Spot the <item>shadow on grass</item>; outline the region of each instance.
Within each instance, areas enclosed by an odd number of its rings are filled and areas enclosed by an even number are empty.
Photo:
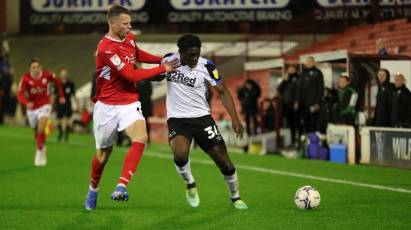
[[[144,226],[144,229],[187,229],[206,228],[210,229],[216,226],[219,226],[219,223],[224,222],[232,216],[234,215],[238,215],[239,211],[232,208],[211,211],[207,209],[203,209],[199,208],[184,208],[178,211],[173,210],[172,215],[167,215],[162,218],[158,218],[157,222]]]
[[[83,211],[82,206],[76,205],[67,205],[63,204],[55,205],[47,204],[43,205],[39,204],[40,205],[32,204],[27,204],[29,205],[21,204],[14,204],[10,205],[0,205],[0,210],[8,210],[13,211],[11,210],[26,211],[41,211],[46,212],[50,211],[67,212],[79,212]]]
[[[25,165],[27,166],[22,166],[14,168],[4,169],[0,169],[0,176],[3,176],[16,173],[24,172],[34,170],[38,168],[33,165]]]

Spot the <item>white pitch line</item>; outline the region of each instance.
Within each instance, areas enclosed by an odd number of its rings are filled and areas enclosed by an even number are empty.
[[[235,164],[236,168],[250,171],[259,172],[277,175],[280,175],[296,177],[309,179],[334,183],[343,184],[361,187],[390,191],[404,193],[411,193],[411,190],[401,188],[397,188],[380,185],[357,182],[345,180],[335,179],[303,174],[284,171],[265,168],[252,166],[243,165]],[[214,161],[208,160],[196,159],[190,158],[190,161],[193,162],[208,165],[214,165]],[[168,159],[172,159],[172,156],[168,155],[161,154],[155,153],[147,153],[146,156],[161,158]]]
[[[269,173],[269,174],[289,176],[309,179],[328,182],[355,186],[383,190],[404,193],[411,193],[411,190],[407,189],[390,187],[381,185],[364,183],[345,180],[335,179],[315,176],[278,170],[271,169],[253,166],[241,165],[236,164],[236,168],[257,172]],[[166,159],[172,159],[172,156],[168,155],[161,154],[155,153],[147,153],[143,155]],[[195,159],[190,159],[191,161],[197,163],[209,165],[214,165],[214,162],[209,160]],[[26,139],[32,139],[25,135],[11,133],[7,134],[0,133],[0,136],[5,135],[9,137],[12,136],[21,138]],[[80,146],[87,146],[86,144],[77,142],[72,142],[69,144]],[[116,147],[116,150],[122,149],[122,147]]]

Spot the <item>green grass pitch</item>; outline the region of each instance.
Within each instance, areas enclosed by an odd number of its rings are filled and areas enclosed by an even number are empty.
[[[32,129],[7,126],[0,126],[0,229],[408,229],[411,225],[411,170],[407,170],[368,166],[349,166],[320,161],[286,159],[278,156],[259,156],[231,153],[232,160],[238,167],[242,199],[249,205],[249,209],[244,211],[235,210],[230,205],[228,194],[222,175],[205,154],[198,150],[191,152],[192,169],[198,185],[201,201],[200,208],[191,208],[186,204],[184,192],[185,186],[175,171],[168,145],[151,145],[145,153],[138,169],[129,187],[130,200],[126,203],[113,203],[109,197],[114,188],[121,171],[121,167],[126,148],[115,148],[102,178],[97,209],[92,212],[84,211],[84,201],[87,190],[92,156],[95,150],[93,137],[89,135],[72,135],[68,144],[57,143],[55,134],[51,136],[47,142],[48,153],[48,166],[41,168],[33,167],[34,153],[34,143]],[[311,185],[317,188],[321,195],[321,204],[318,209],[306,211],[297,209],[294,204],[294,196],[296,189],[304,185]],[[383,186],[382,189],[323,180],[320,178],[325,178]],[[385,188],[401,188],[403,192],[386,190]],[[305,178],[298,175],[310,175],[315,177]],[[292,175],[283,172],[296,173]]]

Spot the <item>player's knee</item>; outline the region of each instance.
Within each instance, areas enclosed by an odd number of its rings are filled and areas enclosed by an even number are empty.
[[[112,150],[112,147],[110,147],[105,149],[99,150],[96,152],[96,157],[99,162],[103,164],[105,164],[107,162]]]
[[[174,157],[175,159],[188,160],[188,156],[190,147],[188,143],[182,142],[171,142],[170,145],[173,152]]]
[[[36,131],[37,131],[38,134],[44,134],[45,133],[46,125],[40,124],[42,125],[39,124]]]
[[[148,139],[148,134],[147,133],[143,133],[140,137],[141,142],[143,143],[147,143]]]
[[[187,163],[188,159],[189,150],[188,148],[184,148],[184,146],[179,146],[181,147],[173,147],[172,149],[174,157],[174,161],[177,163],[178,162],[184,165]],[[179,165],[178,163],[177,165]]]
[[[220,156],[224,156],[228,154],[227,152],[227,148],[225,144],[221,144],[214,146],[210,149],[208,151],[209,154],[212,154]]]
[[[102,164],[105,164],[106,163],[108,159],[106,155],[102,153],[96,153],[96,157],[98,161]]]
[[[45,134],[45,129],[37,128],[36,133],[39,134]]]
[[[229,163],[226,163],[221,165],[220,170],[223,175],[230,176],[234,174],[236,170],[233,164]]]
[[[188,156],[174,156],[174,160],[175,164],[179,167],[182,167],[188,163]]]
[[[144,144],[147,143],[148,139],[148,137],[147,133],[141,133],[135,136],[136,137],[131,138],[132,140],[132,142],[139,142]]]

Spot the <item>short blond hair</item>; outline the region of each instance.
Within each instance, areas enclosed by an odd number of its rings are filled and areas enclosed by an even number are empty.
[[[117,17],[122,14],[127,14],[131,16],[131,11],[126,8],[117,4],[115,4],[111,6],[108,11],[107,18],[109,20],[113,18]]]

